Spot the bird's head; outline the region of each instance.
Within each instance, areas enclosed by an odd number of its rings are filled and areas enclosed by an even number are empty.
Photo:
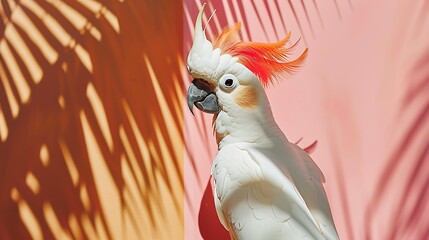
[[[240,35],[240,22],[226,28],[210,42],[206,37],[205,32],[202,27],[202,17],[204,9],[204,4],[196,19],[193,44],[187,59],[187,67],[190,75],[194,78],[188,89],[187,98],[188,105],[192,113],[194,105],[203,112],[215,114],[221,111],[228,112],[250,112],[257,109],[269,107],[263,87],[271,83],[282,73],[291,72],[300,66],[306,57],[307,49],[296,59],[288,62],[289,55],[295,44],[288,48],[285,45],[290,37],[290,33],[281,41],[273,43],[242,42]]]

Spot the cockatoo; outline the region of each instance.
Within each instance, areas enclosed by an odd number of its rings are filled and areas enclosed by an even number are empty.
[[[187,67],[190,74],[194,79],[188,88],[187,101],[192,113],[194,105],[204,112],[214,114],[214,127],[218,150],[211,169],[214,182],[214,200],[219,220],[229,232],[231,239],[244,240],[311,239],[339,239],[333,220],[325,191],[323,187],[324,177],[320,169],[307,153],[297,145],[289,142],[274,119],[264,87],[283,72],[290,72],[301,65],[307,54],[307,48],[296,60],[286,61],[291,48],[284,47],[290,37],[290,33],[282,40],[276,43],[264,43],[242,42],[239,34],[240,23],[224,29],[211,43],[206,37],[205,32],[202,28],[203,5],[196,20],[193,44],[187,59]]]

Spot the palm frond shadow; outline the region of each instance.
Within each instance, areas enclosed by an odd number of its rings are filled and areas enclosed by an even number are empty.
[[[181,13],[174,10],[181,5],[167,1],[158,1],[154,3],[145,3],[138,1],[88,1],[40,2],[24,1],[1,1],[2,17],[0,48],[0,192],[0,235],[1,239],[54,238],[149,238],[172,238],[183,233],[183,115],[181,106],[183,91],[181,78],[182,56],[181,29],[176,27],[176,23],[182,21]],[[171,229],[167,232],[163,230],[167,227]]]
[[[418,229],[429,229],[429,223],[424,220],[426,210],[425,205],[429,197],[429,193],[427,190],[427,184],[429,184],[429,176],[427,172],[429,168],[427,164],[429,160],[429,141],[421,142],[427,136],[429,113],[429,99],[426,94],[425,90],[429,84],[429,71],[427,71],[429,64],[429,49],[425,50],[408,71],[408,89],[405,91],[402,102],[403,104],[398,113],[398,119],[401,119],[407,127],[401,137],[401,141],[397,145],[391,153],[384,170],[377,185],[373,200],[374,205],[370,206],[367,211],[367,215],[370,220],[367,227],[368,233],[372,230],[371,225],[374,221],[381,203],[389,198],[389,191],[393,188],[401,192],[400,196],[395,202],[396,207],[392,214],[394,220],[392,230],[387,234],[388,239],[400,239],[408,235],[412,232],[416,234],[416,239],[425,239],[429,237],[429,231],[421,231]],[[401,171],[405,164],[412,166],[406,173],[406,181],[404,185],[401,189],[397,189],[394,185],[395,174]],[[401,118],[402,114],[412,108],[414,108],[418,104],[418,109],[411,121],[407,122]],[[366,239],[372,239],[370,236]]]
[[[426,186],[429,182],[427,161],[429,156],[429,147],[426,141],[422,140],[427,132],[427,121],[429,110],[426,91],[429,85],[428,70],[428,56],[426,48],[421,54],[422,58],[416,60],[406,74],[411,77],[400,84],[406,88],[400,93],[404,95],[402,101],[403,105],[397,109],[399,124],[407,126],[402,135],[393,141],[386,153],[387,157],[382,160],[387,163],[377,180],[374,192],[369,196],[368,205],[356,207],[350,204],[351,200],[349,196],[351,190],[344,183],[346,177],[340,172],[342,164],[348,161],[345,156],[340,155],[341,142],[336,142],[334,135],[328,134],[328,145],[332,145],[331,153],[336,172],[333,178],[338,184],[334,188],[340,192],[338,197],[341,204],[341,214],[345,221],[344,234],[350,239],[355,239],[362,231],[366,239],[373,239],[380,230],[375,228],[383,217],[379,209],[384,203],[392,201],[390,192],[394,191],[396,196],[400,196],[391,207],[391,215],[394,225],[390,228],[383,229],[381,235],[385,235],[387,239],[401,239],[411,233],[417,239],[428,239],[429,230],[425,216],[427,209],[425,204],[429,196]],[[208,23],[206,35],[210,38],[224,27],[236,21],[243,21],[243,39],[251,40],[251,27],[248,23],[248,18],[252,18],[251,23],[261,27],[261,38],[268,40],[270,30],[265,28],[274,23],[273,16],[281,19],[280,27],[274,28],[274,35],[278,39],[290,29],[299,29],[293,33],[300,37],[301,35],[306,46],[311,47],[320,32],[329,27],[325,10],[320,1],[265,1],[256,7],[256,1],[246,3],[238,1],[208,1],[207,19],[213,9],[217,10],[214,20]],[[206,224],[213,221],[207,207],[211,200],[213,194],[209,183],[205,189],[199,186],[204,193],[199,214],[200,232],[204,239],[212,238],[210,231],[220,232],[217,225],[210,229]],[[427,13],[428,1],[415,1],[421,7],[414,20],[416,25],[411,27],[410,33],[415,34],[414,40],[422,37],[427,30]],[[361,2],[348,0],[342,1],[330,1],[333,15],[341,22],[346,18],[349,10],[359,9]],[[184,3],[185,12],[196,13],[203,1],[189,0]],[[365,213],[362,229],[356,227],[357,220],[353,216],[353,212],[360,207]],[[192,28],[184,27],[184,45],[190,48],[192,41]],[[401,115],[407,115],[410,110],[415,108],[418,103],[418,110],[411,122],[402,121]],[[407,175],[403,189],[395,188],[398,172]],[[194,174],[198,174],[197,167],[198,163],[193,160]],[[207,139],[204,129],[200,133],[202,139]],[[411,167],[404,172],[403,167],[404,163]],[[193,26],[193,22],[189,22],[186,26]],[[185,22],[195,18],[185,18]],[[398,0],[395,4],[403,3]],[[186,151],[192,152],[192,148]]]

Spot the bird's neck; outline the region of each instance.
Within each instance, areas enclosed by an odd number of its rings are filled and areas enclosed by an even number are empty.
[[[216,115],[214,117],[214,124],[216,139],[218,145],[218,149],[220,149],[224,146],[235,143],[248,143],[262,145],[273,145],[273,141],[276,142],[281,139],[286,139],[283,133],[278,126],[274,119],[268,100],[265,95],[262,97],[261,106],[251,110],[235,109],[235,112],[232,108],[229,112],[221,111]]]

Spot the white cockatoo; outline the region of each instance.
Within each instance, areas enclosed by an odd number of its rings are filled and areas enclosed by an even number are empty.
[[[307,49],[296,60],[287,61],[290,48],[286,48],[285,43],[290,39],[290,34],[278,43],[264,43],[242,42],[239,33],[240,27],[239,23],[225,29],[211,42],[207,40],[202,25],[203,5],[196,20],[193,45],[188,56],[187,65],[190,75],[194,78],[188,90],[187,99],[190,110],[195,106],[202,111],[214,114],[214,128],[219,150],[211,168],[215,189],[214,200],[219,220],[229,232],[232,239],[247,240],[305,239],[339,239],[333,220],[326,194],[323,187],[324,175],[308,154],[297,145],[289,142],[275,121],[263,87],[283,72],[289,72],[298,67],[306,57]]]

